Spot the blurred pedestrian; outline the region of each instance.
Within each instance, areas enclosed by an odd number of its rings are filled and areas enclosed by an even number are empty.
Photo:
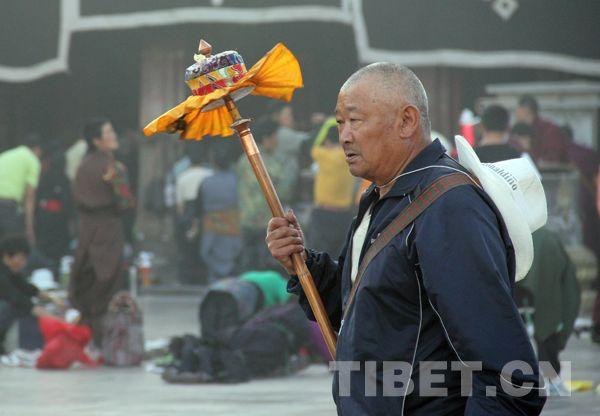
[[[565,125],[561,129],[567,142],[567,156],[569,163],[575,167],[579,173],[579,198],[578,202],[583,231],[583,242],[596,256],[600,261],[600,220],[596,208],[596,194],[595,177],[600,165],[600,154],[593,149],[581,145],[575,142],[573,135],[573,131],[569,125]]]
[[[272,118],[278,124],[277,133],[279,141],[277,149],[275,153],[284,160],[288,161],[297,159],[298,150],[301,143],[304,139],[308,138],[308,133],[300,131],[295,128],[295,121],[293,109],[288,103],[276,103],[272,113]]]
[[[44,316],[49,314],[44,308],[33,303],[32,298],[36,298],[47,302],[51,302],[62,308],[65,303],[55,298],[46,292],[27,282],[25,277],[21,273],[27,262],[30,247],[25,237],[17,234],[9,234],[0,239],[0,355],[5,354],[4,343],[7,332],[17,319],[29,316]]]
[[[77,173],[73,190],[74,201],[79,215],[78,243],[73,264],[69,292],[71,303],[81,312],[83,322],[91,327],[96,346],[101,346],[102,330],[102,319],[106,312],[108,304],[115,293],[124,286],[123,277],[123,258],[124,238],[121,218],[124,212],[133,207],[134,203],[127,181],[127,173],[125,167],[115,159],[114,154],[118,147],[117,136],[110,121],[104,118],[96,118],[85,124],[84,136],[88,146],[88,152],[82,161]]]
[[[534,140],[532,144],[531,155],[537,164],[544,163],[563,163],[567,161],[566,140],[559,127],[555,124],[548,120],[541,118],[539,114],[539,105],[537,100],[531,96],[524,96],[520,98],[518,106],[515,113],[516,122],[523,122],[532,126],[534,130]]]
[[[532,304],[528,305],[534,308],[533,320],[534,328],[533,337],[536,343],[539,362],[549,363],[550,367],[542,366],[542,370],[548,390],[551,395],[561,395],[568,391],[560,379],[561,366],[559,356],[573,332],[575,321],[579,313],[581,294],[577,279],[575,266],[569,257],[558,235],[545,226],[532,234],[534,250],[534,256],[532,266],[525,278],[517,283],[517,294],[522,288],[532,295]]]
[[[600,262],[600,215],[598,212],[596,203],[597,197],[596,175],[600,166],[600,154],[595,150],[576,143],[572,128],[568,125],[562,126],[562,131],[567,143],[567,157],[569,162],[576,168],[579,173],[578,205],[582,226],[583,244],[595,254],[596,260]],[[598,268],[596,279],[598,290],[593,310],[593,322],[594,330],[592,334],[592,339],[596,342],[600,343],[600,268]]]
[[[37,248],[43,255],[53,262],[53,275],[58,276],[58,266],[62,257],[68,253],[71,239],[70,226],[72,215],[72,205],[71,184],[65,173],[65,156],[57,142],[51,142],[45,150],[42,160],[42,172],[37,193],[35,220],[35,230],[37,238]]]
[[[337,123],[334,116],[326,120],[316,137],[311,151],[311,155],[317,167],[314,183],[314,207],[311,213],[309,231],[311,247],[319,251],[338,254],[342,248],[345,240],[347,224],[351,221],[353,214],[352,205],[353,201],[354,179],[347,169],[346,156],[337,138]]]
[[[195,215],[195,203],[199,187],[206,178],[212,175],[213,171],[207,166],[209,149],[206,143],[191,143],[186,146],[191,165],[175,178],[176,222],[175,235],[178,251],[178,276],[180,283],[187,284],[200,283],[203,279],[201,259],[198,255],[199,237],[202,231],[198,228],[195,233],[191,233]]]
[[[478,144],[474,150],[482,163],[489,163],[511,159],[519,158],[521,153],[509,144],[509,113],[505,108],[499,105],[489,105],[484,111],[481,118],[482,136]]]
[[[302,142],[309,138],[309,134],[303,131],[297,130],[293,109],[288,103],[275,103],[274,109],[271,115],[273,120],[278,124],[277,133],[278,143],[275,152],[275,156],[286,165],[286,174],[282,179],[282,186],[292,189],[296,189],[299,179],[299,167],[300,149]],[[296,191],[293,195],[289,195],[288,202],[292,203],[296,202]]]
[[[10,233],[25,233],[30,244],[35,244],[34,216],[36,199],[35,195],[39,180],[41,167],[40,158],[42,154],[41,139],[39,135],[32,133],[24,137],[23,144],[0,154],[0,236]]]
[[[238,193],[240,208],[240,223],[242,232],[243,244],[241,259],[241,271],[266,270],[280,267],[273,260],[264,244],[265,233],[264,224],[268,222],[271,217],[271,213],[254,174],[245,155],[241,155],[236,167],[238,178]],[[278,124],[270,119],[264,119],[257,121],[253,127],[254,137],[260,149],[266,167],[277,190],[279,196],[284,204],[288,199],[291,190],[290,185],[286,180],[286,176],[290,173],[287,163],[282,162],[276,155],[278,144]]]
[[[230,147],[227,142],[221,144],[214,149],[212,155],[214,173],[201,183],[196,200],[196,220],[201,223],[202,233],[200,237],[200,254],[207,269],[208,282],[212,283],[220,278],[233,276],[236,262],[242,248],[242,244],[239,220],[237,177],[231,166],[235,154]]]
[[[593,309],[593,323],[592,338],[593,342],[600,344],[600,276],[597,276],[597,293]],[[600,168],[599,168],[595,179],[596,191],[596,202],[597,214],[600,218]],[[600,271],[597,273],[600,275]]]

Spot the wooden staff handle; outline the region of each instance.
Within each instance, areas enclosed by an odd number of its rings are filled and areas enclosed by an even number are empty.
[[[226,106],[232,116],[234,121],[232,128],[236,130],[244,150],[257,179],[274,218],[275,217],[285,217],[284,211],[273,184],[264,163],[249,126],[250,119],[242,119],[233,100],[228,95],[225,99]],[[324,306],[310,273],[300,253],[295,253],[291,256],[295,272],[298,277],[323,336],[332,358],[335,358],[337,336],[333,330]]]

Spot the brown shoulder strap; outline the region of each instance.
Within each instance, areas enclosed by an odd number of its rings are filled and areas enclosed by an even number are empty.
[[[368,249],[360,263],[358,271],[347,302],[345,306],[342,321],[346,317],[366,269],[369,264],[388,243],[405,228],[410,224],[442,195],[448,191],[456,187],[466,185],[478,185],[469,175],[457,172],[440,177],[436,180],[426,189],[393,220],[380,234],[372,245]]]

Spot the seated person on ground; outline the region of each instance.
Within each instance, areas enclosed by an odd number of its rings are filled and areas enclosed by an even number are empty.
[[[56,300],[46,292],[40,290],[35,286],[27,282],[25,278],[21,273],[26,264],[30,248],[26,238],[20,235],[6,235],[0,242],[0,354],[4,354],[4,339],[8,331],[17,318],[29,315],[37,316],[50,315],[43,307],[34,304],[32,297],[44,302],[51,302],[62,308],[63,304],[60,300]]]

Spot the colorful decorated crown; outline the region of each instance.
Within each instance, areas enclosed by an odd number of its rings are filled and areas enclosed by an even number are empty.
[[[235,51],[227,51],[211,56],[212,46],[201,39],[198,50],[198,54],[194,55],[195,63],[187,68],[185,74],[185,80],[191,90],[192,94],[198,96],[204,96],[209,94],[216,90],[233,86],[236,83],[246,74],[246,68],[243,60],[240,54]]]
[[[186,100],[149,123],[144,129],[146,136],[162,132],[180,132],[181,139],[192,139],[199,140],[206,135],[227,137],[235,132],[231,128],[233,117],[225,106],[226,100],[237,101],[249,94],[287,101],[291,100],[294,90],[303,87],[301,69],[294,55],[280,42],[247,71],[242,58],[236,51],[223,52],[212,56],[212,46],[201,39],[198,50],[194,57],[197,62],[186,69],[185,80],[193,93]]]

